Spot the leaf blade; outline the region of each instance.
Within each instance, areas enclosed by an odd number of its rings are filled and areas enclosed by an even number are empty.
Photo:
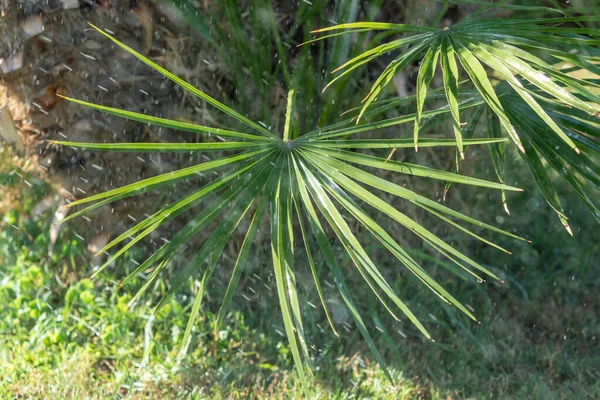
[[[241,123],[271,138],[275,138],[275,135],[265,128],[243,116],[229,107],[196,88],[182,79],[178,77],[118,40],[105,31],[88,22],[90,26],[117,45],[153,69],[183,88],[189,92],[205,101],[217,109],[235,119]]]

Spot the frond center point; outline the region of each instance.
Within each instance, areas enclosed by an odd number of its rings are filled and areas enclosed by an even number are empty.
[[[296,142],[293,140],[287,139],[283,139],[281,143],[282,148],[283,148],[286,150],[291,150],[295,148],[296,146]]]

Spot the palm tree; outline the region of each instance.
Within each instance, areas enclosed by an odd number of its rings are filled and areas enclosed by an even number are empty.
[[[475,316],[446,290],[372,217],[374,211],[403,226],[479,281],[499,277],[378,196],[385,192],[411,203],[465,233],[503,252],[507,250],[473,232],[473,226],[518,240],[525,239],[457,211],[379,176],[377,172],[386,171],[445,181],[449,184],[464,184],[501,191],[505,204],[507,191],[521,190],[505,184],[505,146],[509,140],[516,146],[548,203],[555,209],[566,228],[571,230],[542,159],[568,181],[597,219],[600,215],[593,193],[600,183],[599,167],[592,161],[600,150],[598,127],[599,98],[592,90],[599,83],[574,77],[570,72],[583,69],[598,74],[598,51],[595,47],[600,31],[584,26],[600,18],[590,17],[502,20],[488,18],[489,6],[455,25],[444,29],[370,22],[358,22],[319,29],[329,34],[312,40],[374,30],[401,36],[368,50],[337,68],[341,73],[330,84],[383,55],[395,51],[399,53],[376,80],[355,117],[322,127],[300,132],[292,118],[299,81],[291,79],[283,132],[276,133],[235,111],[146,58],[101,29],[95,29],[122,49],[232,119],[243,129],[209,127],[151,116],[68,98],[72,102],[113,115],[149,124],[204,135],[205,141],[198,143],[99,143],[55,142],[62,145],[98,150],[137,152],[216,152],[228,154],[214,160],[153,177],[73,202],[69,206],[87,205],[64,220],[68,220],[110,203],[197,177],[201,172],[216,171],[215,177],[194,192],[160,209],[107,244],[100,252],[122,246],[94,272],[94,276],[160,226],[201,203],[203,209],[120,283],[124,285],[139,273],[155,267],[130,304],[138,300],[183,245],[200,232],[217,225],[189,263],[178,269],[169,289],[156,306],[158,310],[194,275],[200,273],[200,284],[184,336],[182,350],[186,348],[207,287],[228,241],[244,219],[250,220],[216,322],[220,324],[234,294],[264,216],[268,218],[273,269],[284,326],[298,373],[305,384],[309,358],[294,270],[301,264],[309,266],[322,306],[333,332],[338,335],[325,301],[316,264],[317,257],[323,259],[348,310],[382,370],[390,377],[347,286],[344,271],[351,265],[341,264],[328,237],[331,231],[372,292],[395,319],[399,311],[410,320],[427,339],[432,339],[427,329],[392,288],[364,247],[365,238],[358,236],[349,219],[361,225],[403,265],[444,302],[451,304],[474,320]],[[362,153],[356,150],[413,149],[436,146],[457,147],[456,171],[449,172]],[[469,146],[486,144],[490,148],[499,183],[458,174],[458,164]],[[395,74],[420,59],[415,97],[380,99],[382,91]],[[450,117],[455,139],[419,138],[422,126],[429,120]],[[414,138],[367,139],[356,135],[401,124],[414,124]],[[407,102],[415,107],[412,113],[389,118],[380,118],[389,110]],[[444,87],[428,90],[439,63],[442,71]],[[479,123],[485,117],[490,138],[472,138]],[[446,97],[447,105],[426,110],[425,104]]]

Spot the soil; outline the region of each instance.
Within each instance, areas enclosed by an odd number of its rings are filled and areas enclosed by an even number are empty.
[[[24,147],[26,156],[56,188],[58,193],[68,201],[152,176],[198,161],[188,155],[156,154],[139,154],[84,151],[51,144],[47,140],[68,140],[86,142],[195,141],[196,137],[104,115],[98,112],[60,99],[57,93],[119,108],[170,118],[205,123],[208,115],[202,106],[184,96],[178,88],[124,51],[118,49],[89,27],[88,21],[111,32],[124,43],[157,61],[181,76],[193,76],[192,83],[206,91],[200,77],[217,78],[215,74],[216,65],[199,64],[192,69],[186,69],[181,63],[179,53],[192,39],[186,29],[179,27],[177,9],[157,3],[142,1],[78,1],[60,0],[4,2],[0,0],[0,58],[5,60],[0,81],[0,109],[7,105]],[[163,193],[141,196],[132,201],[122,201],[95,211],[93,220],[79,219],[73,222],[76,232],[92,242],[102,242],[120,232],[134,220],[139,220],[148,212],[154,212],[158,201],[166,201]],[[191,47],[196,55],[211,59],[209,51],[202,48],[202,42],[195,40]]]
[[[231,81],[226,77],[214,51],[183,22],[181,12],[168,2],[156,0],[0,0],[0,110],[7,105],[24,147],[24,154],[55,188],[59,194],[52,200],[59,204],[199,162],[202,157],[183,154],[140,154],[88,151],[53,145],[47,140],[68,140],[85,142],[198,141],[198,136],[161,129],[106,115],[60,99],[56,93],[132,111],[215,126],[219,124],[203,104],[188,96],[172,83],[112,44],[88,26],[88,21],[112,33],[121,41],[157,62],[202,90],[218,98],[235,96],[231,91]],[[134,222],[155,211],[161,203],[169,202],[175,190],[179,199],[186,188],[183,183],[171,192],[144,195],[96,210],[91,219],[79,218],[69,223],[77,233],[88,241],[90,252],[99,249],[109,239],[121,233]],[[381,11],[381,19],[394,22],[427,20],[440,11],[440,5],[417,6],[418,0],[407,0],[388,3]],[[398,79],[397,89],[400,94],[412,90],[409,79]],[[288,2],[273,5],[281,13],[293,15],[294,11]],[[468,10],[450,8],[447,14],[448,18],[455,19]],[[205,10],[212,2],[204,0],[195,2]],[[158,243],[163,235],[159,229],[151,237]]]

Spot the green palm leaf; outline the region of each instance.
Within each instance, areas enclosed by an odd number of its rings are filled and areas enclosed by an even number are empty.
[[[567,220],[540,156],[567,181],[596,217],[597,207],[589,187],[571,174],[572,169],[595,189],[599,189],[597,168],[580,152],[583,145],[588,153],[599,155],[598,135],[590,135],[600,121],[600,96],[592,90],[599,87],[598,82],[577,78],[570,73],[575,70],[584,70],[590,73],[600,74],[600,51],[596,48],[600,42],[600,31],[592,24],[600,21],[599,16],[588,16],[553,18],[499,19],[487,18],[500,9],[540,11],[539,7],[517,6],[505,1],[487,5],[455,25],[441,29],[418,29],[405,25],[384,24],[364,22],[331,26],[314,32],[352,33],[355,29],[369,29],[390,34],[401,33],[403,37],[367,50],[353,59],[364,63],[369,62],[391,51],[397,55],[374,84],[362,107],[358,111],[356,122],[363,116],[376,116],[386,112],[398,102],[374,99],[391,79],[391,75],[400,71],[407,66],[406,60],[422,59],[417,79],[416,96],[412,99],[417,112],[392,119],[366,123],[365,127],[410,123],[414,124],[415,151],[420,144],[418,140],[423,118],[429,113],[423,110],[426,102],[440,97],[427,95],[430,87],[439,60],[448,107],[445,112],[451,119],[460,157],[466,145],[464,137],[473,133],[461,120],[460,113],[464,108],[479,106],[476,101],[484,101],[495,137],[501,137],[501,129],[518,148],[525,163],[529,166],[537,186],[568,230]],[[489,146],[500,182],[505,182],[504,159],[504,144],[493,144]],[[478,94],[478,99],[461,104],[460,99],[465,99],[465,93],[472,93],[471,87],[463,90],[464,82],[459,86],[460,73],[459,64]],[[323,128],[319,133],[319,139],[356,132],[351,128],[344,126],[328,132]],[[335,71],[348,74],[356,68],[352,59]],[[555,65],[561,61],[568,62],[574,68],[568,72]],[[506,196],[503,190],[502,201],[507,211]],[[531,113],[535,115],[530,121],[522,117]],[[434,118],[441,115],[438,109],[430,117]],[[370,114],[367,107],[378,104]],[[555,143],[554,149],[546,144],[550,142]],[[575,112],[580,118],[570,118]]]
[[[64,145],[98,150],[139,151],[227,151],[235,154],[144,180],[73,202],[71,206],[86,205],[77,215],[93,210],[98,204],[103,205],[181,181],[198,178],[198,173],[219,170],[222,174],[176,202],[165,206],[109,243],[103,251],[122,246],[108,261],[113,261],[134,245],[140,243],[151,232],[183,212],[199,204],[203,208],[163,245],[122,281],[122,285],[130,283],[137,274],[157,266],[132,300],[133,304],[166,267],[180,248],[199,232],[215,227],[192,259],[177,271],[166,294],[156,304],[156,311],[192,278],[198,279],[198,290],[191,306],[191,314],[184,336],[183,350],[191,344],[193,324],[202,311],[202,302],[212,276],[231,237],[246,218],[251,214],[251,221],[236,261],[216,324],[222,322],[240,280],[263,216],[268,216],[271,254],[281,313],[294,364],[303,384],[307,388],[310,375],[308,347],[303,333],[310,328],[301,321],[301,305],[305,295],[296,288],[296,271],[302,247],[295,247],[296,231],[300,234],[304,243],[304,250],[325,315],[335,333],[315,264],[316,257],[321,257],[333,277],[340,294],[364,339],[388,377],[390,376],[345,282],[344,276],[350,266],[340,263],[327,236],[332,231],[357,270],[382,304],[395,317],[399,309],[426,338],[432,337],[407,303],[398,296],[347,221],[351,217],[361,224],[397,258],[398,262],[442,300],[474,319],[474,315],[448,292],[393,239],[372,216],[371,212],[386,215],[444,255],[452,262],[482,280],[486,276],[498,279],[494,274],[373,193],[372,188],[384,191],[419,206],[425,211],[477,239],[505,251],[494,243],[462,225],[466,223],[516,239],[521,238],[449,208],[399,185],[377,176],[377,171],[384,170],[503,191],[520,190],[503,183],[496,183],[437,170],[414,164],[399,163],[345,150],[350,148],[369,149],[413,147],[411,140],[336,139],[349,134],[358,134],[409,121],[402,118],[381,123],[353,126],[343,123],[302,134],[293,130],[294,90],[289,92],[284,129],[281,136],[260,129],[233,110],[186,83],[127,47],[105,32],[101,33],[151,67],[250,129],[256,130],[259,134],[227,130],[221,141],[183,144],[141,143],[124,144],[57,142]],[[186,124],[78,101],[81,105],[153,125],[195,132],[215,133],[219,129]],[[498,145],[507,139],[462,139],[457,136],[457,140],[422,138],[422,146],[456,146],[461,139],[463,146]],[[420,113],[420,118],[451,114],[465,105],[452,88],[453,107]],[[361,203],[371,206],[369,212],[363,209]],[[483,100],[468,103],[481,106]],[[94,273],[99,274],[108,263]]]

